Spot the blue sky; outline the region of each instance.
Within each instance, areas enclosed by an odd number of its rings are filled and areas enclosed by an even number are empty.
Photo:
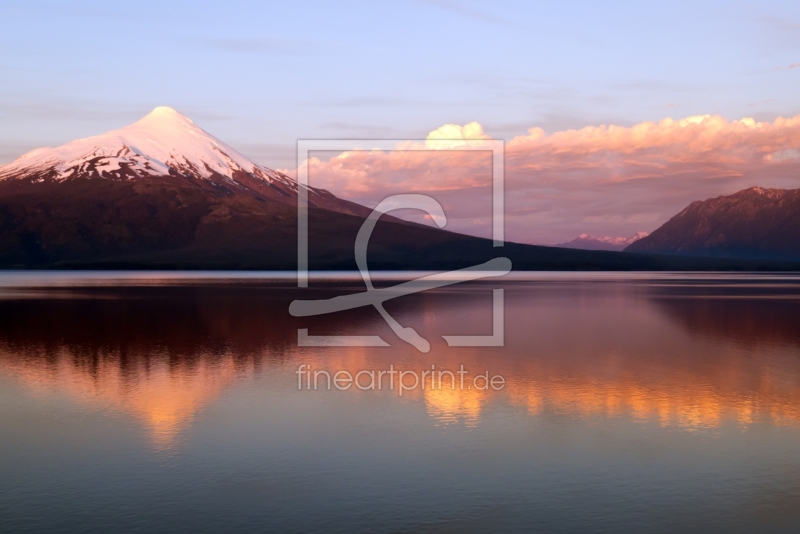
[[[174,106],[206,129],[258,161],[272,167],[292,167],[297,138],[420,138],[443,124],[478,121],[493,138],[510,139],[537,125],[547,132],[610,123],[627,126],[643,121],[711,113],[733,119],[748,116],[763,120],[800,114],[800,68],[788,68],[800,62],[800,1],[725,2],[564,2],[540,3],[516,1],[301,2],[95,1],[56,2],[1,0],[0,5],[0,164],[30,149],[92,135],[133,122],[158,105]]]

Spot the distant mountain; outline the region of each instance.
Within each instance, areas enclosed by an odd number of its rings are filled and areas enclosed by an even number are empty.
[[[595,237],[589,234],[583,234],[569,242],[558,244],[552,246],[563,248],[569,248],[583,250],[622,251],[631,244],[647,236],[648,232],[638,232],[636,235],[628,238],[622,237]]]
[[[161,107],[130,126],[95,137],[74,141],[58,148],[37,149],[0,168],[0,268],[139,269],[244,269],[277,270],[297,268],[297,183],[288,176],[254,163],[171,108]],[[506,243],[501,249],[493,246],[492,240],[472,237],[383,216],[369,243],[369,265],[375,269],[452,269],[476,265],[501,255],[509,257],[517,270],[646,270],[799,268],[795,265],[780,265],[627,254]],[[370,209],[335,196],[325,190],[309,188],[309,260],[311,269],[356,269],[353,253],[355,238]]]
[[[625,252],[649,253],[679,255],[786,260],[800,260],[800,190],[767,189],[754,187],[729,196],[723,196],[693,203],[651,234],[626,248]]]

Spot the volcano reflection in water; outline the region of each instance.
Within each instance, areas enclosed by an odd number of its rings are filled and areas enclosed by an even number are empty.
[[[384,447],[405,455],[406,471],[392,474],[408,489],[427,484],[425,455],[440,454],[452,459],[471,449],[489,458],[500,449],[529,467],[550,460],[563,478],[582,480],[578,468],[559,464],[559,450],[580,447],[582,458],[596,454],[611,462],[620,452],[570,432],[611,432],[616,443],[648,442],[648,455],[666,435],[705,435],[719,440],[710,446],[735,465],[767,450],[786,450],[784,439],[800,444],[800,280],[790,277],[614,277],[585,280],[575,276],[541,275],[505,283],[505,348],[447,348],[442,334],[488,334],[491,327],[491,289],[478,284],[425,293],[389,303],[386,308],[404,325],[412,326],[433,343],[432,352],[423,355],[397,339],[372,309],[300,320],[288,316],[288,305],[299,293],[289,285],[251,279],[234,283],[194,283],[40,289],[5,288],[0,299],[0,380],[18,389],[5,394],[38,415],[68,404],[74,413],[93,414],[93,422],[80,424],[73,432],[85,432],[88,423],[97,437],[112,431],[108,421],[133,421],[132,444],[142,454],[179,458],[184,451],[210,455],[249,451],[239,468],[262,457],[255,444],[271,449],[270,462],[309,462],[321,456],[359,472],[351,449],[379,461],[384,437],[394,436]],[[500,391],[444,388],[407,391],[320,390],[298,392],[296,371],[301,364],[328,372],[395,369],[465,369],[503,376],[507,385]],[[70,437],[70,428],[18,417],[7,407],[2,414],[6,446],[45,450]],[[296,341],[298,327],[316,334],[379,334],[394,346],[387,348],[299,348]],[[758,449],[728,447],[727,427],[743,434],[750,429],[784,429],[791,434],[748,434]],[[800,470],[800,453],[794,458],[762,459],[776,472]],[[780,481],[790,503],[800,503],[800,478]],[[692,464],[693,448],[674,437],[680,468]],[[354,290],[347,282],[313,289],[316,298]],[[415,524],[396,517],[397,529],[437,524],[433,512]],[[618,481],[640,489],[646,482],[629,473]],[[562,443],[550,453],[542,452],[555,431]],[[298,515],[310,503],[295,494],[292,506]],[[517,491],[527,483],[512,474],[502,475]],[[383,523],[342,524],[356,530]],[[380,499],[383,494],[379,487],[363,499]],[[456,499],[462,486],[444,494]],[[493,498],[502,500],[502,490],[494,488]],[[367,475],[359,484],[378,484]],[[318,526],[307,514],[308,528]]]

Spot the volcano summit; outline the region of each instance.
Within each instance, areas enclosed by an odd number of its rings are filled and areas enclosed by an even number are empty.
[[[173,184],[181,183],[223,195],[243,194],[258,198],[269,198],[296,205],[297,184],[293,179],[281,173],[257,164],[194,124],[190,119],[169,107],[157,107],[142,119],[126,127],[97,136],[73,141],[57,148],[40,148],[27,153],[10,164],[0,167],[0,181],[13,180],[30,183],[48,183],[100,178],[115,181],[146,181],[161,177],[170,177]],[[340,200],[324,190],[309,187],[309,204],[346,213],[365,215],[368,211],[356,204]]]

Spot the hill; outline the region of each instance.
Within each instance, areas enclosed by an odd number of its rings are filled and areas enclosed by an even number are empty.
[[[767,189],[755,187],[730,195],[694,202],[651,234],[627,247],[626,252],[731,258],[790,261],[800,260],[800,190]]]

